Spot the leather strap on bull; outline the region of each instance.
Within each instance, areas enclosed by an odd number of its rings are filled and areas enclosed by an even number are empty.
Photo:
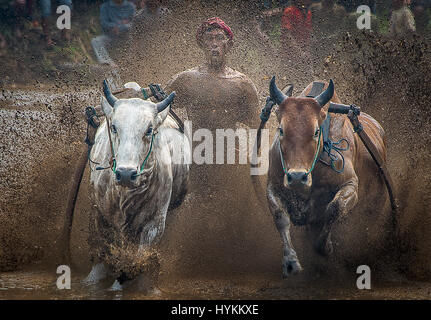
[[[340,173],[344,172],[345,160],[342,151],[347,151],[350,147],[348,140],[344,138],[341,139],[337,142],[331,140],[329,136],[330,131],[331,117],[329,113],[327,113],[327,117],[322,124],[321,128],[321,132],[323,137],[323,151],[319,158],[319,161],[328,166],[332,168],[335,172]],[[325,84],[324,82],[314,81],[312,84],[312,88],[306,97],[315,98],[323,92]],[[341,168],[337,169],[335,165],[340,158],[341,162]],[[325,161],[322,157],[326,152],[329,162]],[[340,146],[344,143],[345,146]],[[334,152],[338,153],[338,157],[335,153]]]
[[[357,133],[363,143],[375,162],[383,178],[386,185],[391,203],[392,209],[394,212],[398,211],[398,201],[394,194],[394,185],[384,160],[381,156],[370,138],[364,129],[360,122],[358,117],[360,114],[360,108],[352,104],[352,105],[337,104],[332,102],[330,102],[329,112],[342,114],[346,114],[353,126],[354,132]]]
[[[167,97],[167,95],[159,84],[153,84],[153,83],[149,85],[149,88],[151,92],[153,97],[159,102],[163,100]],[[182,120],[179,117],[173,110],[171,105],[169,112],[174,119],[177,123],[181,132],[184,133],[184,124]]]

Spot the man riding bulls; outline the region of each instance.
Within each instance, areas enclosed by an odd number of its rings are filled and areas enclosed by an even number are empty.
[[[187,254],[193,256],[191,260],[194,266],[186,266],[195,272],[201,266],[208,272],[246,270],[246,265],[240,255],[244,247],[241,243],[247,243],[247,247],[259,244],[259,235],[254,232],[256,224],[263,223],[255,220],[261,218],[256,200],[250,196],[253,189],[250,179],[250,166],[242,164],[215,164],[214,154],[206,155],[212,159],[211,164],[192,164],[189,189],[192,194],[188,212],[192,212],[194,222],[188,222],[193,232],[184,239],[179,237],[178,241],[188,243],[183,247],[194,247],[193,252]],[[205,60],[203,64],[175,75],[167,84],[166,92],[176,91],[177,94],[174,109],[181,108],[185,109],[195,131],[201,128],[210,129],[215,147],[216,129],[232,129],[257,126],[259,122],[258,95],[255,85],[247,76],[227,66],[227,56],[233,45],[233,31],[221,18],[214,17],[203,22],[196,32],[197,43],[204,54]],[[208,230],[197,231],[205,226],[209,226]],[[202,254],[211,250],[211,255]],[[226,149],[223,144],[225,158]]]
[[[196,39],[205,56],[206,63],[175,75],[167,84],[167,92],[175,90],[180,98],[176,103],[176,108],[184,107],[194,127],[206,128],[210,129],[217,128],[234,127],[237,121],[248,125],[255,124],[252,119],[257,117],[258,96],[256,88],[250,79],[243,74],[227,66],[226,62],[227,56],[233,45],[233,33],[228,25],[218,17],[207,19],[197,30]]]
[[[240,123],[249,126],[256,125],[258,110],[258,98],[256,88],[250,79],[243,74],[231,68],[226,65],[227,55],[233,46],[233,33],[228,25],[218,17],[207,19],[197,30],[196,39],[205,56],[205,62],[201,65],[175,75],[167,84],[167,92],[176,91],[179,98],[176,102],[175,108],[184,108],[193,125],[193,130],[204,128],[211,130],[226,128],[234,128]]]

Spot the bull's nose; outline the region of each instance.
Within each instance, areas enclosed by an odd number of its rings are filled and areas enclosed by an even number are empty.
[[[306,171],[289,171],[287,174],[287,181],[289,185],[303,184],[307,184],[308,182],[308,175]]]
[[[131,184],[137,177],[137,170],[133,168],[119,167],[116,170],[116,179],[118,183],[124,185]]]

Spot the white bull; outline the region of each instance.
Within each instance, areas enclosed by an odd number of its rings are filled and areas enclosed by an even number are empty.
[[[164,232],[168,209],[179,205],[186,195],[190,160],[190,146],[187,137],[178,130],[178,126],[168,117],[169,107],[175,95],[174,91],[166,99],[156,104],[150,101],[137,98],[125,99],[116,99],[104,81],[104,97],[102,97],[102,107],[107,119],[99,127],[95,137],[95,142],[90,155],[91,160],[100,164],[112,164],[110,168],[103,170],[91,170],[90,183],[97,213],[92,219],[95,229],[90,231],[90,237],[102,239],[113,237],[125,238],[137,244],[139,254],[158,243]],[[104,278],[110,272],[101,256],[84,282],[95,283]],[[100,249],[100,244],[89,242],[93,250]],[[115,285],[121,284],[121,278],[117,278]],[[108,134],[109,129],[111,140]]]

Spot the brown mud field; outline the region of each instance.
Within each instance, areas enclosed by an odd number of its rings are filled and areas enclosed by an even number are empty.
[[[160,258],[159,293],[141,291],[140,278],[122,292],[108,291],[110,283],[104,282],[95,287],[87,287],[80,283],[91,268],[88,240],[91,205],[88,186],[89,172],[86,168],[78,197],[72,231],[71,250],[72,290],[56,290],[56,267],[64,263],[60,238],[64,222],[67,197],[77,160],[84,145],[85,125],[83,114],[85,106],[100,104],[101,80],[113,73],[107,68],[89,68],[83,73],[58,73],[36,84],[33,79],[18,79],[14,82],[1,82],[0,105],[0,266],[0,299],[212,299],[431,299],[431,196],[429,191],[431,186],[431,68],[430,41],[419,36],[403,39],[392,39],[370,32],[340,32],[331,49],[322,54],[316,45],[311,61],[285,61],[278,53],[278,43],[256,37],[250,8],[235,2],[217,6],[203,5],[199,2],[188,2],[182,6],[174,7],[171,14],[151,32],[142,32],[138,23],[128,40],[115,46],[113,56],[119,67],[120,82],[136,81],[143,86],[149,83],[166,83],[174,74],[200,64],[203,58],[195,44],[195,31],[203,19],[218,15],[230,25],[235,35],[235,42],[228,65],[249,76],[257,87],[262,106],[267,95],[270,76],[276,75],[280,87],[288,83],[295,83],[294,94],[299,94],[310,81],[333,78],[338,96],[346,104],[354,103],[381,123],[386,133],[389,167],[400,203],[400,211],[397,217],[398,232],[396,237],[386,237],[391,231],[381,229],[379,219],[388,213],[371,211],[341,220],[334,228],[334,255],[327,259],[315,254],[306,238],[302,227],[293,227],[293,241],[304,270],[301,274],[283,280],[281,274],[281,240],[267,208],[252,213],[227,211],[212,215],[194,209],[190,204],[198,191],[191,190],[183,205],[170,214],[163,239],[158,248]],[[370,266],[372,273],[372,290],[357,290],[356,285],[356,267],[364,264]],[[368,235],[381,241],[374,248],[368,245]],[[277,122],[273,116],[267,125],[274,134]],[[244,194],[256,198],[253,190],[245,189]],[[241,201],[232,197],[231,202]]]

